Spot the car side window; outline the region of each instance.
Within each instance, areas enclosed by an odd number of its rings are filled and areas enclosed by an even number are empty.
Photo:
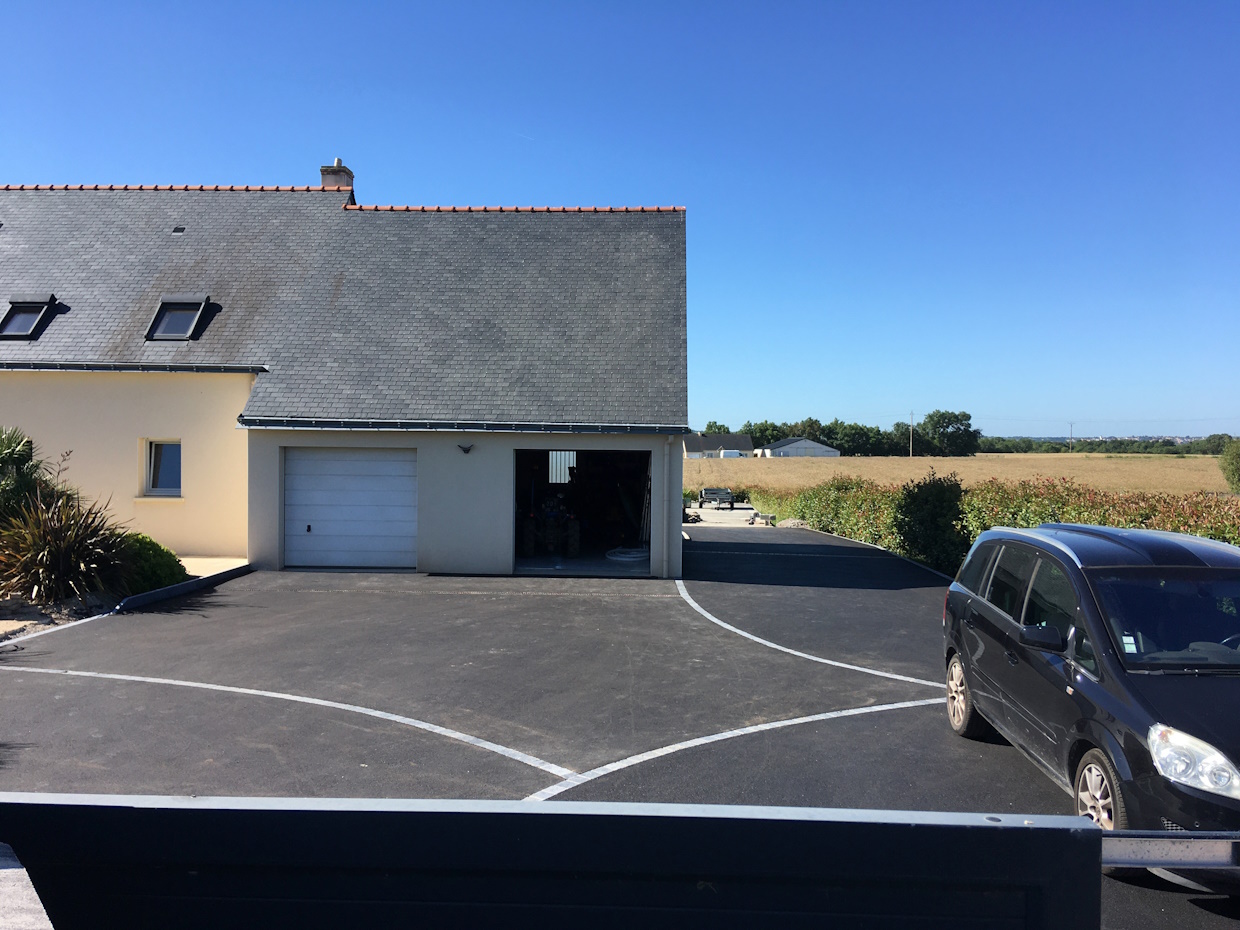
[[[1096,656],[1091,642],[1087,633],[1082,629],[1077,627],[1073,645],[1073,659],[1080,668],[1092,674],[1097,676],[1098,666]]]
[[[991,604],[1011,617],[1019,618],[1027,586],[1032,575],[1036,557],[1031,551],[1013,546],[1004,546],[999,555],[990,583],[986,598]]]
[[[1058,629],[1066,640],[1074,624],[1077,606],[1077,599],[1071,583],[1066,574],[1058,565],[1047,559],[1040,559],[1034,575],[1022,622],[1027,626],[1049,626]]]
[[[998,547],[997,543],[986,543],[974,549],[962,567],[957,580],[960,585],[975,593],[982,590],[986,575]]]

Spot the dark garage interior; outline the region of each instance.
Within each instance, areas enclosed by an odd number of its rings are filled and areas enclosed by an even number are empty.
[[[546,574],[602,576],[650,576],[650,452],[591,450],[516,450],[515,455],[515,572],[519,574]]]

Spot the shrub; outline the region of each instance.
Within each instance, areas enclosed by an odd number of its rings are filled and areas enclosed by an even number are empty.
[[[93,593],[120,594],[125,590],[126,533],[111,521],[104,505],[84,503],[75,493],[40,489],[0,526],[0,596],[20,596],[32,602],[47,604],[73,597],[83,599]]]
[[[1224,447],[1219,459],[1220,468],[1230,489],[1233,493],[1240,494],[1240,440],[1235,440],[1230,442]]]
[[[131,533],[125,538],[126,588],[129,594],[138,594],[176,584],[188,580],[189,576],[183,565],[173,552],[146,535]]]
[[[904,484],[896,498],[892,526],[899,541],[896,551],[944,573],[954,574],[967,551],[971,540],[961,527],[963,488],[956,474],[938,477],[932,468],[926,478]]]

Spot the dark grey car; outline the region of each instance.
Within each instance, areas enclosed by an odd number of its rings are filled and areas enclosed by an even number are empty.
[[[943,617],[949,722],[958,734],[975,737],[993,726],[1074,797],[1075,811],[1107,829],[1240,831],[1240,669],[1240,548],[1184,534],[1048,523],[1036,529],[995,528],[979,536],[946,595]]]

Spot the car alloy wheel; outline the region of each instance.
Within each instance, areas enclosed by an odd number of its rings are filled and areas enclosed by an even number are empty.
[[[954,732],[967,738],[975,738],[988,732],[989,726],[977,711],[973,703],[970,689],[966,680],[962,663],[958,654],[952,656],[947,669],[946,686],[947,711],[950,724]]]
[[[1090,819],[1106,830],[1127,829],[1127,814],[1117,775],[1107,756],[1096,748],[1086,753],[1078,766],[1075,782],[1075,794],[1076,813]]]

